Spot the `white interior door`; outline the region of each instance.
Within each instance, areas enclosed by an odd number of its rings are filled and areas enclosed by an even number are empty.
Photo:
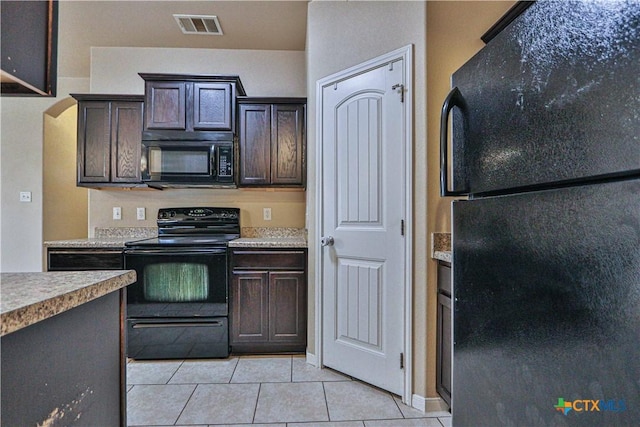
[[[321,232],[325,246],[320,250],[322,272],[322,364],[400,395],[404,393],[404,375],[401,363],[405,337],[405,240],[404,233],[405,199],[405,133],[404,72],[402,58],[325,86],[322,90],[322,207]]]

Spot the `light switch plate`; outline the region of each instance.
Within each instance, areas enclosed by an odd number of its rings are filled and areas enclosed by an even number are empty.
[[[122,214],[121,207],[113,207],[113,217],[112,215],[113,220],[121,220],[122,218]]]
[[[263,220],[268,221],[269,221],[272,219],[271,208],[266,207],[264,208],[263,209]]]
[[[145,220],[146,218],[146,212],[144,207],[138,207],[136,210],[136,214],[137,220]]]

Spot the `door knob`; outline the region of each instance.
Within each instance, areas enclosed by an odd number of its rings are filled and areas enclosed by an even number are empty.
[[[321,245],[324,246],[333,246],[334,244],[334,238],[331,236],[326,236],[328,237],[323,237],[321,240]]]

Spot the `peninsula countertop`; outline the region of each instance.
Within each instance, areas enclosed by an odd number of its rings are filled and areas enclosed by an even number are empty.
[[[19,273],[4,273],[0,274],[2,285],[0,289],[0,309],[1,335],[3,336],[76,307],[134,283],[136,279],[136,271],[128,270],[102,271]]]

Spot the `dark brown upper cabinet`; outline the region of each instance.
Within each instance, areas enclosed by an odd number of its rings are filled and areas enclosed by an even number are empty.
[[[260,98],[244,97],[238,99],[239,131],[239,186],[277,186],[304,187],[306,178],[305,152],[306,148],[305,138],[306,134],[305,124],[306,98]]]
[[[238,76],[216,75],[193,75],[153,74],[139,73],[145,81],[145,101],[146,111],[144,119],[144,131],[174,135],[178,137],[184,136],[177,132],[184,132],[235,131],[235,102],[236,96],[245,94],[243,86]]]
[[[77,182],[78,186],[93,187],[123,187],[142,186],[140,162],[141,158],[141,140],[144,105],[142,95],[115,95],[71,94],[78,102],[78,121]]]
[[[2,78],[1,85],[1,96],[56,96],[57,68],[58,11],[58,1],[50,0],[18,1],[1,0],[0,5],[0,19],[2,23],[0,27],[0,42]]]

